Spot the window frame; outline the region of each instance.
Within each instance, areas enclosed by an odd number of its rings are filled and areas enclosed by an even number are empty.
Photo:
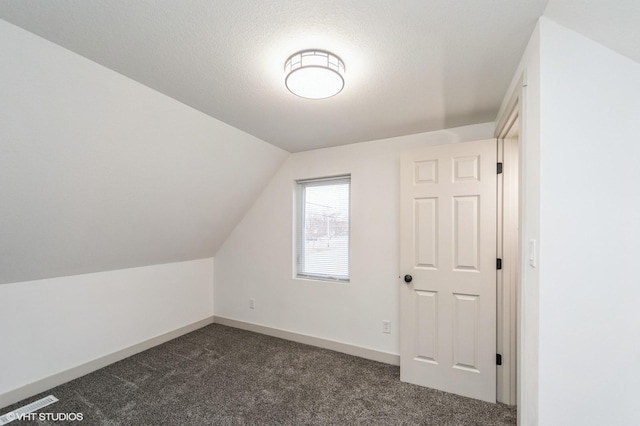
[[[318,178],[299,179],[295,180],[295,205],[294,207],[296,215],[294,226],[294,251],[293,255],[294,271],[294,278],[298,279],[342,283],[349,283],[351,278],[351,193],[352,183],[351,174],[340,175]],[[348,210],[348,220],[347,233],[348,237],[347,252],[347,275],[328,274],[301,272],[304,268],[304,264],[305,224],[305,213],[306,188],[316,186],[328,186],[332,184],[342,184],[346,183],[349,185],[347,206]]]

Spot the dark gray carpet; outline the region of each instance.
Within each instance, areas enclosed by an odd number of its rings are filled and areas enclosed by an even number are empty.
[[[83,413],[85,420],[80,424],[97,425],[406,425],[516,425],[516,409],[499,404],[491,404],[400,382],[397,367],[292,342],[214,324],[131,357],[0,411],[3,414],[49,394],[56,396],[60,401],[39,411],[55,413]],[[11,425],[60,423],[14,421]]]

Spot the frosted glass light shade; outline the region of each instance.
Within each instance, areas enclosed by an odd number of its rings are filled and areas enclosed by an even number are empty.
[[[306,50],[293,55],[285,62],[285,72],[286,74],[285,83],[289,91],[300,97],[310,99],[322,99],[331,97],[339,93],[344,88],[344,80],[343,76],[345,68],[343,63],[340,58],[328,52],[319,50]]]

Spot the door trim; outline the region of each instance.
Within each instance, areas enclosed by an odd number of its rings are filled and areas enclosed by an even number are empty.
[[[519,204],[519,190],[520,174],[519,159],[520,147],[519,110],[516,102],[498,137],[498,161],[503,163],[503,171],[498,180],[498,196],[497,257],[502,259],[502,268],[497,275],[497,353],[502,354],[502,365],[497,368],[497,401],[509,405],[517,405],[517,375],[518,355],[517,346],[519,275],[520,267]],[[516,140],[511,139],[516,131]]]
[[[519,196],[518,207],[519,234],[518,232],[519,269],[516,292],[516,307],[517,313],[514,324],[510,325],[515,328],[516,340],[516,371],[515,384],[517,412],[517,425],[525,423],[525,412],[529,410],[529,401],[536,398],[526,392],[527,384],[524,380],[531,374],[524,371],[530,367],[523,362],[526,358],[524,351],[525,343],[529,338],[527,332],[528,328],[524,322],[525,305],[527,303],[524,290],[525,282],[523,242],[525,238],[526,225],[524,213],[525,202],[526,170],[527,118],[529,113],[526,109],[527,101],[528,71],[524,68],[510,91],[508,101],[504,102],[498,114],[494,136],[499,140],[506,135],[513,123],[514,118],[518,116],[520,129],[518,163],[519,175],[518,192]],[[538,402],[531,401],[534,406]]]

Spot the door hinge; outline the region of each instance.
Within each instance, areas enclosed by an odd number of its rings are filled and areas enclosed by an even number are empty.
[[[502,355],[500,354],[496,354],[496,365],[502,365]]]
[[[502,162],[498,162],[497,165],[497,174],[502,174],[503,172],[503,164]]]
[[[496,263],[496,267],[499,271],[500,270],[502,269],[502,259],[500,258],[498,258]]]

